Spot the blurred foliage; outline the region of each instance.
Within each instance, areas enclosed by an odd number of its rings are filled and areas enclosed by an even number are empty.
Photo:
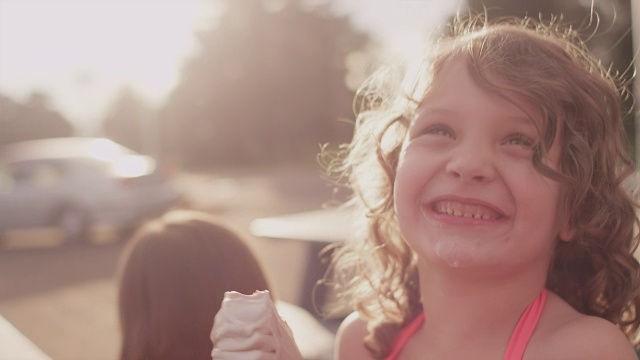
[[[320,143],[349,141],[353,125],[339,119],[353,119],[352,104],[353,94],[345,85],[347,55],[367,44],[367,37],[351,28],[348,19],[332,15],[327,2],[311,5],[300,0],[292,1],[220,0],[225,10],[208,29],[198,33],[200,52],[187,61],[182,71],[180,83],[169,97],[159,116],[164,157],[173,157],[175,161],[192,166],[204,166],[222,163],[252,163],[314,159]]]
[[[634,54],[631,30],[632,25],[630,0],[596,0],[592,2],[587,0],[578,1],[572,0],[467,0],[468,7],[475,13],[483,13],[485,9],[488,18],[498,18],[506,16],[527,16],[537,19],[541,19],[548,22],[551,16],[561,16],[562,23],[569,25],[578,30],[592,53],[601,60],[604,65],[609,66],[623,78],[622,82],[628,84],[628,90],[633,91],[632,84],[634,73],[632,66]],[[633,96],[629,96],[624,103],[625,116],[624,121],[626,133],[631,154],[635,154],[635,118],[633,112]]]
[[[154,116],[154,110],[132,89],[128,87],[122,87],[118,93],[115,99],[109,108],[106,115],[102,121],[102,134],[107,137],[119,143],[139,152],[154,155],[156,155],[154,147],[148,140],[156,131],[156,124],[152,123]]]
[[[31,94],[25,103],[21,103],[17,102],[7,97],[0,95],[0,130],[0,145],[21,141],[53,137],[66,137],[74,135],[74,129],[71,123],[57,112],[51,109],[48,98],[44,93],[35,91]]]

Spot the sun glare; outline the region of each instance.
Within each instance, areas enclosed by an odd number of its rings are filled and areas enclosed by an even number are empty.
[[[139,91],[152,102],[161,100],[177,82],[180,67],[184,59],[194,48],[193,30],[206,14],[204,0],[0,0],[0,92],[23,97],[35,89],[41,89],[53,96],[54,105],[61,110],[73,121],[80,117],[95,116],[101,113],[113,97],[112,93],[121,86],[128,85]]]
[[[24,101],[33,90],[40,90],[50,96],[52,106],[76,125],[81,135],[92,135],[120,88],[130,87],[153,105],[160,104],[178,82],[180,69],[186,57],[194,51],[196,46],[194,31],[198,26],[212,21],[212,17],[220,13],[223,2],[217,0],[0,0],[0,94],[9,96],[18,101]],[[421,1],[352,0],[335,3],[344,5],[343,13],[348,14],[355,25],[379,38],[394,52],[413,57],[420,49],[416,45],[426,30],[441,22],[445,14],[452,11],[463,0],[433,0],[427,4]]]
[[[127,155],[129,156],[124,156],[114,161],[113,165],[113,169],[116,176],[126,178],[131,178],[146,175],[152,172],[155,168],[154,163],[150,158],[144,156],[136,155]]]
[[[338,11],[350,14],[352,20],[355,25],[368,31],[372,35],[380,40],[390,55],[409,59],[421,56],[426,49],[428,36],[445,22],[447,17],[454,13],[463,6],[465,0],[431,0],[427,1],[411,0],[400,0],[396,1],[382,0],[349,0],[341,2],[336,2]]]
[[[108,139],[104,138],[98,138],[91,141],[88,150],[90,156],[96,159],[106,161],[113,161],[118,158],[122,156],[127,155],[122,146]]]

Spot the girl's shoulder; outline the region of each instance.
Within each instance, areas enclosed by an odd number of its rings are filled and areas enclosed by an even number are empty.
[[[625,335],[612,323],[600,317],[590,316],[579,313],[557,295],[550,292],[548,298],[546,308],[541,318],[531,343],[530,349],[536,352],[534,359],[568,358],[585,359],[623,359],[637,360],[634,349]]]
[[[367,326],[367,321],[361,317],[359,313],[353,312],[345,318],[339,327],[336,334],[335,353],[335,360],[354,359],[371,359],[371,355],[366,348],[364,344],[364,340],[368,333]]]

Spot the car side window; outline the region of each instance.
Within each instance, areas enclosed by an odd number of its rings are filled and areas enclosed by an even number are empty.
[[[31,174],[29,167],[22,164],[13,164],[11,167],[11,174],[15,184],[26,184],[30,182]]]
[[[44,161],[27,161],[13,164],[11,171],[14,183],[18,185],[42,188],[50,187],[56,184],[62,176],[62,167],[58,164],[54,162]]]
[[[9,168],[4,164],[0,164],[0,191],[9,191],[13,188],[14,184],[14,180],[11,174],[11,172]]]

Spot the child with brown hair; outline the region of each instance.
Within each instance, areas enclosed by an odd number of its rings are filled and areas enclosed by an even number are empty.
[[[638,244],[636,205],[620,184],[633,171],[633,164],[625,150],[621,113],[621,84],[588,51],[575,32],[553,22],[546,24],[529,20],[502,20],[493,24],[476,20],[455,23],[452,36],[442,39],[415,74],[409,87],[391,86],[377,78],[362,87],[359,98],[370,100],[358,115],[354,137],[343,165],[366,225],[366,235],[353,246],[347,246],[336,253],[336,273],[344,275],[343,295],[356,311],[344,321],[338,333],[337,359],[636,359],[633,349],[640,320],[640,268],[633,254]]]
[[[213,345],[209,337],[214,317],[220,307],[225,291],[234,289],[248,293],[269,289],[268,281],[256,257],[240,235],[207,213],[183,210],[174,210],[146,224],[133,236],[120,259],[119,274],[119,312],[122,337],[120,360],[169,359],[210,359]]]

